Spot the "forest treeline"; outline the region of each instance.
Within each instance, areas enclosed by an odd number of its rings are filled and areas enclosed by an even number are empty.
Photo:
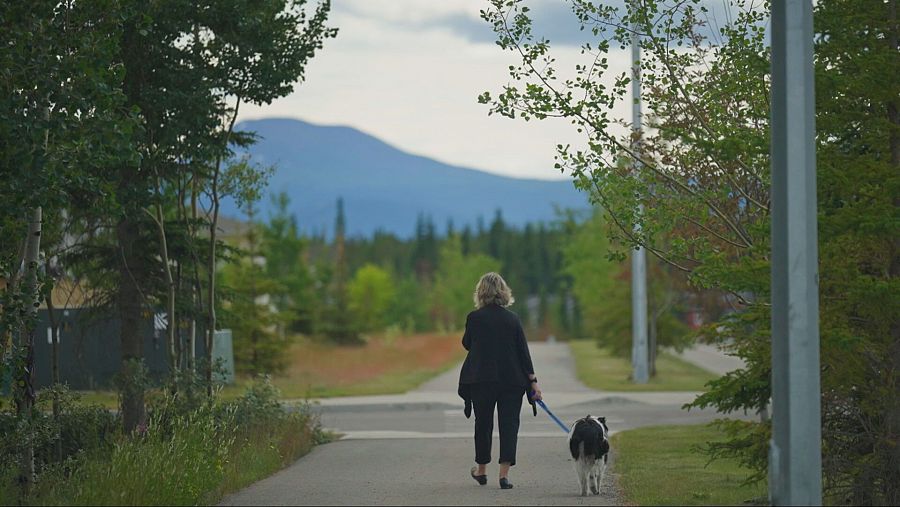
[[[474,286],[481,275],[489,271],[501,272],[512,288],[516,301],[512,306],[532,339],[595,337],[625,358],[630,354],[630,281],[626,263],[604,256],[608,244],[599,213],[589,214],[587,210],[559,210],[557,221],[512,226],[505,221],[501,209],[488,221],[457,225],[450,221],[440,227],[425,213],[415,218],[415,234],[408,239],[384,232],[349,238],[344,233],[347,220],[341,199],[336,202],[337,218],[333,234],[302,235],[303,224],[289,212],[290,202],[285,194],[273,195],[273,211],[267,219],[260,219],[253,205],[246,207],[240,232],[228,238],[241,255],[238,260],[223,267],[223,291],[228,294],[221,311],[223,324],[234,331],[237,368],[246,373],[276,372],[285,367],[285,351],[295,333],[347,345],[358,344],[375,334],[407,335],[424,331],[459,332],[473,306]],[[697,304],[685,285],[654,263],[654,286],[650,304],[656,304],[651,326],[663,345],[681,346],[688,340],[685,312]]]

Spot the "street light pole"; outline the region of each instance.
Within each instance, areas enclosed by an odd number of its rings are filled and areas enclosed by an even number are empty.
[[[813,53],[813,21],[811,0],[774,0],[772,4],[772,93],[771,116],[772,220],[772,415],[773,433],[769,456],[769,477],[770,499],[773,505],[822,505],[820,381],[816,195],[814,74]]]
[[[633,342],[632,353],[633,373],[632,378],[634,383],[643,384],[649,381],[649,370],[647,306],[646,253],[644,248],[639,246],[632,251],[632,334]],[[632,59],[632,91],[633,103],[632,108],[633,142],[632,147],[635,152],[639,153],[642,130],[641,113],[641,73],[640,64],[641,54],[639,28],[638,23],[634,22],[631,39]],[[634,160],[633,167],[634,176],[638,177],[639,161]],[[635,235],[639,237],[641,230],[640,224],[636,223],[634,227]],[[643,216],[643,205],[639,203],[637,217]]]

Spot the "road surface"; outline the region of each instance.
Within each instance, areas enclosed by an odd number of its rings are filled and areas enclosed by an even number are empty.
[[[473,420],[464,418],[461,400],[455,395],[459,365],[409,393],[398,395],[337,398],[317,402],[323,425],[344,435],[339,441],[318,447],[293,465],[225,499],[221,505],[331,505],[354,504],[415,505],[475,505],[480,504],[517,505],[620,505],[614,475],[608,474],[599,496],[581,497],[565,435],[543,412],[533,417],[530,406],[524,402],[517,461],[509,477],[515,489],[499,490],[496,463],[488,465],[489,485],[479,486],[468,475],[474,459]],[[602,392],[588,388],[575,379],[573,359],[565,343],[531,343],[531,352],[547,405],[567,424],[586,415],[605,416],[612,432],[648,425],[701,423],[718,417],[713,411],[683,411],[680,407],[697,393],[636,393]],[[495,434],[494,453],[499,449]]]

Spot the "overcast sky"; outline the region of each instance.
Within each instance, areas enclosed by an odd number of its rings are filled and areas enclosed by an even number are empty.
[[[510,176],[549,179],[565,178],[553,168],[554,146],[559,143],[574,143],[579,139],[570,126],[563,120],[525,122],[487,115],[488,107],[477,104],[476,96],[485,91],[497,92],[508,80],[507,67],[516,61],[496,45],[489,25],[479,18],[479,10],[488,7],[488,0],[334,0],[330,24],[339,28],[338,38],[328,40],[307,69],[307,81],[296,88],[293,94],[268,106],[243,108],[241,118],[292,117],[320,124],[353,126],[404,150],[446,162]],[[579,59],[578,27],[565,0],[532,0],[533,12],[541,30],[554,44],[554,55],[567,67]],[[617,52],[611,59],[624,69],[628,64],[626,54]]]

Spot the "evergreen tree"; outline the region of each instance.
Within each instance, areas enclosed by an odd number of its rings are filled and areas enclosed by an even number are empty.
[[[524,229],[518,251],[521,257],[521,262],[523,266],[523,274],[522,279],[525,285],[525,289],[528,294],[536,294],[540,283],[540,273],[538,267],[537,256],[533,226],[531,223],[527,223]]]
[[[537,236],[537,252],[536,267],[540,286],[547,290],[553,290],[552,284],[554,276],[552,269],[551,257],[548,233],[544,224],[542,222],[539,226]]]
[[[484,219],[480,214],[477,219],[476,232],[472,246],[471,253],[487,253],[487,231],[485,225]]]
[[[466,224],[461,235],[461,246],[463,255],[469,255],[472,251],[472,234],[470,226]]]
[[[316,301],[313,291],[313,281],[306,262],[307,240],[299,235],[296,217],[288,212],[290,201],[285,192],[272,197],[276,208],[267,224],[262,227],[262,252],[266,259],[266,272],[268,277],[284,285],[285,290],[276,296],[274,302],[279,311],[285,313],[291,330],[307,333],[312,332]]]
[[[438,244],[438,239],[434,222],[431,216],[429,216],[426,222],[425,241],[425,258],[430,268],[431,272],[433,272],[438,264],[439,249]]]
[[[232,330],[235,365],[237,371],[252,374],[272,374],[281,372],[287,365],[285,351],[291,342],[279,335],[278,330],[290,317],[280,311],[273,302],[283,300],[287,287],[267,274],[268,260],[260,250],[260,226],[254,222],[255,210],[250,203],[246,209],[249,225],[245,236],[246,251],[240,260],[225,265],[221,276],[223,287],[227,287],[230,301],[222,307],[222,323]]]
[[[345,243],[346,220],[344,210],[343,198],[339,198],[337,202],[337,214],[335,226],[333,276],[332,276],[329,299],[326,303],[326,310],[323,321],[325,335],[334,342],[347,345],[354,345],[362,342],[355,326],[355,320],[351,314],[347,289],[348,276]]]
[[[413,262],[415,273],[420,280],[428,280],[432,277],[437,265],[438,247],[434,224],[430,216],[426,218],[421,212],[417,218],[415,244],[413,256]]]
[[[496,259],[502,259],[504,244],[506,226],[502,216],[502,211],[498,208],[495,213],[495,217],[490,227],[488,234],[487,254]]]

